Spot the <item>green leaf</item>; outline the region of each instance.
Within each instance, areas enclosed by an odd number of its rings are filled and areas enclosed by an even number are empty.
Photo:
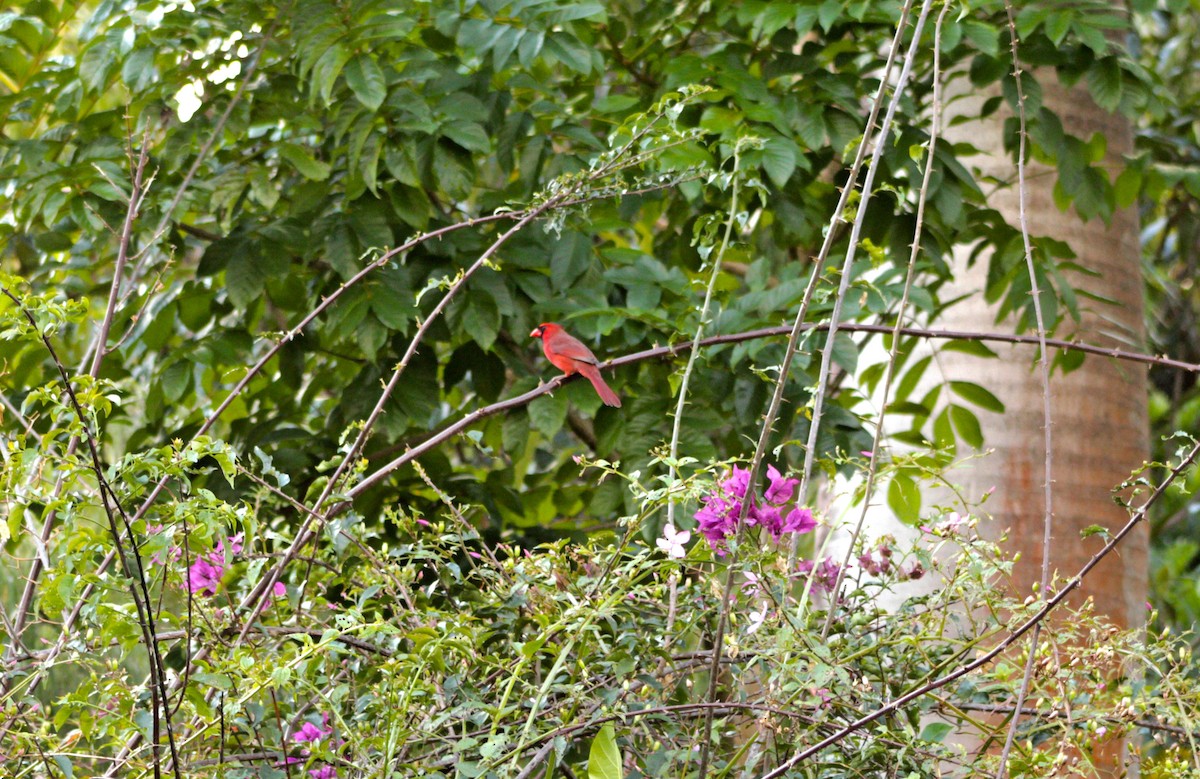
[[[762,151],[763,167],[771,181],[779,188],[785,187],[796,167],[796,145],[783,137],[777,137],[768,138]]]
[[[468,151],[487,153],[491,151],[491,141],[485,129],[477,123],[463,120],[454,120],[444,125],[441,129],[444,136]]]
[[[954,427],[963,440],[974,449],[979,449],[983,447],[984,440],[979,422],[975,414],[967,408],[957,405],[952,405],[948,408]]]
[[[593,258],[591,240],[589,236],[581,232],[573,230],[564,233],[561,239],[554,243],[549,260],[551,284],[556,291],[566,291],[588,270]]]
[[[94,39],[79,58],[78,72],[81,82],[90,92],[103,92],[106,88],[112,72],[119,62],[119,55],[113,35],[120,36],[122,31],[113,28],[105,36]]]
[[[843,3],[838,0],[826,0],[818,7],[818,20],[821,27],[824,31],[828,32],[831,28],[834,22],[838,20],[842,13],[843,9]]]
[[[226,270],[226,286],[230,301],[239,308],[245,309],[262,294],[265,279],[256,256],[248,251],[232,257]]]
[[[1057,351],[1052,362],[1052,366],[1061,369],[1064,374],[1070,373],[1082,366],[1086,358],[1086,353],[1077,349],[1062,349]]]
[[[610,94],[598,100],[593,105],[593,109],[599,113],[621,113],[629,110],[636,106],[640,101],[638,97],[634,95],[624,94]]]
[[[439,188],[448,195],[457,200],[464,199],[469,195],[474,182],[474,175],[471,169],[470,160],[465,154],[457,153],[443,143],[435,145],[433,161],[433,174]]]
[[[546,38],[544,47],[547,53],[572,70],[584,75],[589,74],[592,69],[592,50],[577,39],[567,35],[558,34]]]
[[[1131,166],[1127,166],[1121,172],[1114,183],[1114,193],[1117,207],[1121,209],[1129,208],[1136,202],[1141,190],[1143,178],[1141,171]]]
[[[554,24],[564,24],[571,21],[586,19],[603,23],[606,18],[606,5],[598,2],[573,2],[555,11],[548,15],[548,19]]]
[[[998,354],[981,341],[969,340],[956,340],[947,342],[940,347],[941,351],[959,352],[985,358],[997,358]]]
[[[283,143],[278,148],[279,155],[293,166],[301,175],[310,180],[323,181],[330,176],[331,168],[329,164],[315,159],[305,148],[293,143]]]
[[[965,400],[987,410],[1004,414],[1005,408],[1002,402],[992,393],[980,385],[964,381],[951,381],[950,386],[953,392]]]
[[[552,438],[561,431],[565,423],[568,407],[565,392],[560,389],[554,394],[542,395],[531,402],[528,407],[530,422],[533,428],[548,438]]]
[[[54,754],[53,760],[66,779],[74,779],[74,775],[73,764],[67,756],[59,754]]]
[[[920,740],[931,743],[940,743],[954,730],[954,726],[949,723],[941,722],[931,722],[924,728],[919,736]]]
[[[889,482],[887,499],[889,507],[901,522],[910,525],[915,525],[920,519],[921,497],[918,487],[912,478],[902,473],[896,473]]]
[[[851,374],[856,373],[859,354],[858,346],[850,334],[840,330],[835,335],[832,346],[832,360]]]
[[[588,779],[622,779],[623,773],[620,752],[616,742],[615,733],[612,723],[605,723],[593,740],[589,751],[588,770]]]
[[[333,89],[339,76],[350,58],[352,53],[342,45],[337,44],[330,47],[317,59],[310,76],[313,88],[313,97],[319,95],[326,104],[330,103]]]
[[[232,679],[226,674],[218,673],[194,672],[191,677],[201,684],[221,690],[228,690],[232,689]]]
[[[182,399],[190,386],[192,371],[192,363],[187,360],[178,360],[167,367],[160,376],[165,399],[170,402],[176,402]]]
[[[362,53],[355,56],[345,65],[345,74],[347,82],[358,100],[370,110],[375,111],[382,105],[387,93],[385,76],[379,66],[369,54]]]
[[[1114,111],[1120,106],[1122,93],[1121,71],[1116,56],[1104,58],[1098,61],[1088,70],[1088,85],[1093,98],[1100,107],[1110,112]]]
[[[495,301],[490,295],[482,294],[474,294],[469,297],[462,318],[462,323],[465,329],[484,351],[489,350],[494,343],[498,334],[500,325],[500,315]]]
[[[932,359],[931,355],[919,360],[908,369],[900,380],[896,385],[895,394],[895,400],[900,401],[907,400],[914,390]]]
[[[952,454],[957,452],[957,442],[950,416],[949,408],[943,408],[935,418],[932,426],[933,442],[937,447],[947,450]]]

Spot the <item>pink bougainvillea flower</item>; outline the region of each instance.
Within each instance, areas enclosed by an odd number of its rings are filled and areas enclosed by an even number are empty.
[[[817,592],[827,594],[833,591],[836,585],[840,567],[831,557],[827,557],[818,563],[805,559],[799,560],[797,564],[797,573],[802,576],[813,575],[812,589]]]
[[[694,516],[698,523],[700,532],[704,535],[714,549],[721,549],[725,538],[733,534],[736,528],[737,514],[737,505],[726,499],[724,492],[713,492],[705,497],[703,506]]]
[[[228,538],[230,555],[237,555],[241,553],[243,549],[243,543],[244,533],[239,533]],[[218,538],[215,544],[215,552],[224,556],[225,550],[225,544],[222,539]]]
[[[291,735],[291,740],[297,743],[317,743],[333,733],[333,729],[329,725],[328,712],[322,716],[323,728],[311,722],[305,721]],[[309,770],[309,775],[318,779],[336,779],[338,775],[335,767],[323,764]],[[300,751],[303,757],[289,757],[276,765],[290,765],[303,762],[311,753],[305,749]]]
[[[739,499],[744,498],[749,484],[750,472],[735,465],[729,477],[721,482],[721,488],[728,496]]]
[[[783,478],[779,471],[773,466],[769,465],[767,473],[770,484],[765,494],[766,500],[772,504],[779,505],[790,501],[800,480],[793,478]]]
[[[215,543],[213,552],[197,556],[188,569],[188,588],[191,593],[210,596],[215,595],[220,581],[224,574],[228,557],[240,554],[243,549],[243,534],[239,533],[226,539],[218,538]],[[176,549],[175,556],[182,555],[182,550]]]
[[[700,531],[719,556],[725,554],[725,541],[737,532],[739,513],[748,496],[745,522],[747,526],[764,528],[777,543],[785,532],[807,533],[816,527],[810,510],[796,506],[784,516],[785,505],[793,499],[799,479],[786,478],[772,465],[768,465],[767,474],[769,484],[764,495],[765,503],[761,505],[754,494],[750,494],[750,471],[735,466],[727,477],[718,481],[717,488],[703,497],[701,507],[694,515]]]
[[[306,721],[292,734],[291,739],[296,742],[301,743],[317,742],[321,740],[326,736],[332,734],[332,729],[326,730],[311,722]]]
[[[191,593],[210,596],[215,595],[217,588],[224,573],[223,565],[209,560],[207,556],[198,556],[193,562],[189,569],[188,576],[188,588]]]
[[[816,527],[816,521],[812,511],[804,507],[795,507],[788,514],[783,523],[783,531],[800,534],[805,534],[813,531]]]

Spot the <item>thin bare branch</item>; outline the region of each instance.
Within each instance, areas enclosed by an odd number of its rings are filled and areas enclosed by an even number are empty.
[[[1144,520],[1149,509],[1154,506],[1171,485],[1200,457],[1200,443],[1197,443],[1179,462],[1120,530],[1113,534],[1104,546],[1085,563],[1079,570],[1032,615],[1011,632],[1009,636],[970,662],[941,677],[918,687],[841,728],[835,733],[800,751],[770,771],[762,775],[759,779],[776,779],[787,774],[795,766],[869,724],[900,710],[913,701],[989,664],[1040,623],[1056,608],[1064,602],[1069,594],[1081,585],[1085,577],[1105,558]]]

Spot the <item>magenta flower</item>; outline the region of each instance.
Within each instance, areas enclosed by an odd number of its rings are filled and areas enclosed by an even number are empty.
[[[292,741],[299,743],[317,743],[332,734],[333,730],[329,725],[328,713],[322,716],[324,728],[308,721],[303,722],[300,726],[290,737]],[[337,779],[338,774],[335,767],[326,764],[310,769],[308,774],[316,779]],[[311,753],[305,749],[300,752],[305,757],[289,757],[276,765],[290,765],[303,762]]]
[[[230,555],[237,555],[241,553],[243,548],[243,543],[244,533],[239,533],[228,538],[230,550]],[[218,538],[215,545],[215,552],[224,555],[225,551],[225,546],[223,540]]]
[[[761,526],[770,533],[774,540],[778,541],[782,533],[784,520],[778,507],[769,505],[761,507],[753,507],[748,511],[747,524],[751,526]]]
[[[705,497],[703,506],[694,516],[698,523],[700,532],[705,536],[714,550],[722,551],[725,538],[732,535],[736,529],[738,504],[728,500],[723,492],[714,492]]]
[[[777,505],[789,502],[792,498],[795,489],[800,480],[794,478],[790,479],[784,478],[774,466],[768,466],[768,477],[770,484],[766,492],[765,497],[768,502]]]
[[[788,513],[783,525],[783,531],[792,533],[805,534],[813,531],[816,527],[816,521],[812,511],[804,507],[795,507]]]
[[[225,572],[226,560],[226,543],[228,543],[228,556],[240,554],[243,548],[243,534],[239,533],[226,539],[217,538],[213,552],[197,556],[190,566],[188,572],[188,588],[191,593],[211,596],[216,594],[217,588]]]
[[[211,561],[207,556],[198,556],[189,568],[188,577],[188,588],[191,593],[210,596],[215,595],[217,588],[224,573],[221,563]]]
[[[744,498],[749,484],[750,471],[734,466],[730,476],[721,482],[721,488],[728,496],[739,499]]]
[[[326,736],[332,734],[332,729],[324,730],[319,726],[311,722],[305,721],[297,731],[292,734],[291,739],[299,743],[317,742],[321,740]]]
[[[800,576],[808,576],[811,572],[813,576],[812,590],[827,594],[833,591],[836,585],[840,567],[831,557],[826,557],[819,563],[804,559],[797,562],[797,571]]]
[[[795,507],[784,516],[785,505],[793,499],[799,479],[784,478],[774,465],[768,465],[767,474],[769,484],[765,492],[762,505],[751,493],[745,520],[745,525],[763,527],[777,543],[785,532],[803,533],[811,532],[817,526],[810,509]],[[726,540],[736,533],[740,509],[749,489],[750,471],[735,466],[727,477],[718,481],[716,490],[704,496],[701,507],[694,515],[700,531],[718,555],[723,555]]]

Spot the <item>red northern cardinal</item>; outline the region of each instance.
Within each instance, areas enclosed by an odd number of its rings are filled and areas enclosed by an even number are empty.
[[[531,332],[531,337],[542,339],[544,353],[548,360],[567,375],[579,373],[590,381],[604,404],[614,407],[621,407],[621,400],[602,378],[598,368],[598,360],[586,345],[566,332],[558,323],[542,323]]]

